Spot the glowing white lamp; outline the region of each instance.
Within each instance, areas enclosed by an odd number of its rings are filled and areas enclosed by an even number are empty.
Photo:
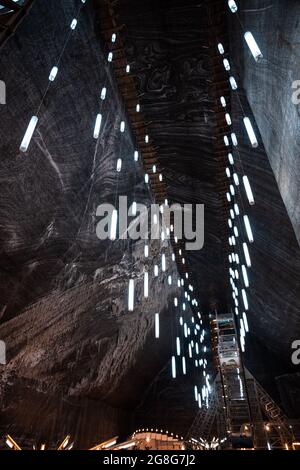
[[[243,249],[246,263],[247,267],[251,267],[251,261],[248,247],[246,243],[243,243]]]
[[[58,67],[56,66],[52,67],[52,68],[49,75],[49,81],[52,81],[52,83],[55,79],[57,75],[58,71]]]
[[[242,290],[242,296],[245,309],[246,310],[248,310],[249,306],[248,305],[248,301],[246,292],[243,288]]]
[[[110,230],[110,234],[109,238],[112,240],[114,240],[116,239],[117,227],[118,214],[116,209],[114,209],[112,213],[111,224]]]
[[[231,88],[233,89],[231,90],[237,90],[238,86],[237,87],[237,83],[234,77],[232,76],[230,76],[229,80]]]
[[[147,298],[148,298],[149,294],[149,276],[148,272],[144,272],[144,297]]]
[[[246,116],[243,120],[250,142],[253,148],[254,148],[258,147],[258,143],[253,127],[251,122],[249,118],[247,117]]]
[[[116,168],[117,172],[120,172],[122,167],[122,159],[120,158],[118,158],[117,162],[117,166]]]
[[[238,11],[238,7],[235,1],[236,0],[228,0],[228,5],[232,13],[236,13]]]
[[[244,282],[246,288],[249,287],[249,281],[246,267],[244,266],[246,265],[242,265],[242,271]]]
[[[125,122],[123,121],[121,121],[120,126],[120,132],[123,133],[124,133],[125,129]]]
[[[20,151],[22,152],[26,152],[28,148],[34,131],[38,122],[38,117],[36,116],[32,116],[20,146]]]
[[[133,311],[134,309],[134,279],[130,279],[129,281],[128,296],[128,309],[129,311]]]
[[[243,182],[245,190],[248,200],[248,201],[250,205],[254,205],[255,203],[253,193],[251,188],[250,183],[247,176],[245,176],[247,175],[243,176]]]
[[[101,93],[100,98],[102,99],[100,100],[105,100],[106,96],[107,89],[105,88],[107,87],[103,87]]]
[[[93,137],[96,139],[98,139],[100,131],[102,119],[102,115],[101,114],[97,114],[94,128],[94,132]]]
[[[250,31],[246,31],[248,32],[245,32],[244,37],[249,48],[254,58],[257,62],[261,60],[263,57],[263,55],[253,35]]]
[[[178,356],[180,356],[181,352],[180,338],[178,337],[176,337],[176,351]]]
[[[223,55],[225,51],[224,50],[223,44],[221,43],[219,43],[217,47],[218,47],[218,50],[221,55]]]
[[[176,376],[176,363],[175,356],[172,356],[172,376],[175,380]]]
[[[77,25],[77,19],[74,18],[71,23],[70,26],[71,29],[74,30],[75,30],[75,29]]]
[[[134,161],[137,162],[139,158],[139,154],[137,150],[135,151],[134,152]]]
[[[252,243],[253,243],[254,240],[252,231],[249,219],[247,215],[246,214],[243,218],[246,232],[248,237],[249,242]]]
[[[160,328],[159,317],[159,313],[155,313],[155,338],[159,339]]]
[[[226,71],[229,71],[230,69],[230,65],[228,59],[224,59],[223,62],[224,67]]]
[[[182,358],[182,367],[183,375],[186,375],[186,361],[184,355]]]

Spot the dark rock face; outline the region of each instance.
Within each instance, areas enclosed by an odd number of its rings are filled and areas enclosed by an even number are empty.
[[[58,75],[41,107],[39,124],[27,154],[20,154],[18,149],[31,115],[35,113],[48,82],[49,71],[56,61],[75,11],[75,1],[60,6],[61,14],[57,17],[57,9],[37,0],[30,15],[1,52],[1,69],[7,85],[8,105],[1,108],[1,164],[2,192],[0,216],[1,222],[1,313],[0,338],[7,343],[7,366],[1,366],[2,431],[9,429],[21,437],[62,435],[62,427],[77,439],[77,445],[88,446],[105,437],[131,428],[130,415],[144,389],[170,357],[170,338],[166,333],[161,341],[154,340],[154,312],[160,312],[162,332],[173,322],[172,307],[173,296],[177,289],[167,286],[167,275],[151,276],[149,301],[143,301],[144,244],[140,242],[130,245],[128,241],[111,242],[98,240],[96,236],[96,208],[102,202],[114,203],[117,195],[128,195],[131,202],[134,194],[138,202],[150,203],[153,199],[143,183],[142,168],[133,161],[133,145],[128,131],[121,140],[119,129],[122,112],[116,88],[94,30],[92,8],[88,7],[83,10],[78,27],[68,45],[60,64]],[[175,264],[170,263],[171,250],[167,242],[153,241],[150,245],[149,270],[153,273],[153,264],[161,264],[161,250],[163,245],[168,261],[168,274],[177,275]],[[92,136],[101,88],[106,84],[108,98],[102,106],[103,121],[101,138],[97,147]],[[136,280],[136,310],[130,314],[127,309],[127,294],[128,280],[132,275]],[[115,168],[119,156],[123,156],[123,170],[118,178]],[[67,425],[62,425],[68,415]]]
[[[300,5],[296,0],[287,0],[283,2],[279,0],[270,2],[266,0],[241,0],[239,4],[240,16],[245,29],[252,32],[258,43],[264,57],[260,64],[256,64],[248,48],[244,46],[241,28],[235,15],[229,15],[229,28],[232,46],[231,51],[234,62],[260,130],[263,142],[284,203],[293,226],[298,242],[300,242],[299,175],[300,171],[299,164],[299,105],[293,104],[292,99],[293,90],[292,86],[293,82],[300,79],[298,46],[299,40],[299,21]]]

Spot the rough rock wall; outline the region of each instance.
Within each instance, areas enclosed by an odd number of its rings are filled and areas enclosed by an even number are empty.
[[[29,15],[2,50],[0,58],[2,77],[7,83],[7,106],[1,108],[1,156],[0,163],[1,185],[0,228],[1,250],[1,313],[0,338],[6,341],[8,365],[1,367],[0,387],[2,424],[1,431],[12,430],[21,438],[61,435],[63,429],[76,437],[79,445],[93,445],[96,439],[129,430],[131,411],[138,402],[140,395],[170,356],[170,336],[165,334],[160,342],[154,340],[154,312],[161,312],[161,329],[167,331],[173,320],[171,300],[178,287],[167,287],[166,273],[151,279],[149,301],[143,301],[143,243],[99,241],[96,236],[96,207],[102,202],[115,202],[117,194],[128,195],[132,203],[133,193],[138,202],[150,203],[153,198],[144,184],[142,168],[133,161],[133,145],[128,127],[121,141],[119,127],[123,111],[113,79],[107,67],[105,47],[94,30],[94,13],[91,5],[86,5],[60,63],[58,75],[40,109],[39,125],[26,154],[20,154],[18,149],[31,115],[35,113],[48,83],[48,74],[59,55],[78,2],[72,0],[55,4],[37,0]],[[92,136],[101,90],[104,83],[107,87],[107,98],[102,107],[103,120],[101,137],[96,147]],[[136,278],[136,307],[133,313],[127,311],[127,286],[130,275]],[[154,263],[160,265],[161,241],[150,243],[149,271],[153,272]],[[168,274],[176,274],[175,264],[170,264],[170,246],[165,242],[164,247],[168,262]],[[123,158],[123,170],[117,182],[116,164],[118,156]]]
[[[299,38],[300,34],[299,23],[300,6],[298,0],[240,0],[239,5],[240,17],[245,30],[251,30],[260,47],[264,57],[261,63],[256,64],[245,43],[240,25],[235,15],[228,15],[231,44],[231,54],[235,67],[245,89],[262,137],[263,142],[282,197],[299,243],[300,239],[300,210],[299,206],[300,192],[299,178],[300,170],[299,150],[300,146],[299,129],[299,105],[292,104],[292,83],[296,80],[300,80],[299,67]]]

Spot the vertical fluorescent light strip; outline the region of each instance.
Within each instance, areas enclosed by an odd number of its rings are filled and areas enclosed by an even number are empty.
[[[194,387],[194,391],[195,401],[198,401],[198,389],[196,384]]]
[[[111,52],[109,52],[108,56],[108,60],[107,58],[108,62],[112,62],[113,58],[113,53]]]
[[[162,254],[162,271],[165,272],[166,270],[166,258],[165,254]]]
[[[49,81],[52,81],[52,83],[55,79],[57,75],[58,71],[58,67],[56,66],[54,66],[51,70],[49,76]]]
[[[159,313],[155,313],[155,338],[159,339],[160,330],[159,317]]]
[[[145,258],[148,258],[149,254],[149,246],[146,244],[144,247],[144,254]]]
[[[242,291],[242,296],[245,309],[246,310],[248,310],[249,307],[248,302],[246,291],[243,288]]]
[[[225,51],[224,50],[223,44],[221,43],[219,43],[217,47],[218,47],[218,50],[221,55],[223,55]]]
[[[107,87],[103,87],[101,91],[101,95],[100,96],[101,100],[105,100],[106,96],[107,89],[105,88]]]
[[[181,352],[180,339],[179,337],[176,337],[176,351],[178,356],[180,356]]]
[[[184,355],[182,358],[182,367],[183,375],[186,375],[186,361]]]
[[[237,138],[235,133],[231,133],[231,139],[234,146],[237,146],[238,144]]]
[[[263,57],[263,55],[253,35],[250,31],[246,31],[248,32],[245,32],[244,37],[249,48],[256,62],[260,61]]]
[[[147,298],[148,298],[149,294],[149,276],[148,272],[145,272],[144,275],[144,297]]]
[[[249,219],[247,215],[243,216],[244,222],[245,227],[249,242],[252,243],[253,243],[254,240],[252,231]]]
[[[38,121],[38,117],[36,116],[32,116],[20,146],[20,151],[22,152],[26,152],[30,143],[33,133],[36,127]]]
[[[111,42],[114,43],[116,42],[116,33],[113,33],[111,38]]]
[[[249,118],[247,117],[246,116],[243,120],[250,142],[253,148],[257,148],[258,147],[258,143],[253,127],[251,122]]]
[[[255,203],[253,194],[248,177],[246,175],[244,176],[243,177],[243,182],[245,190],[248,200],[248,201],[250,205],[254,205]]]
[[[199,408],[202,408],[202,404],[201,397],[200,393],[198,393],[198,404]]]
[[[118,158],[117,163],[116,171],[119,172],[121,171],[122,165],[122,159],[120,158]]]
[[[251,261],[249,252],[248,247],[246,243],[243,243],[243,249],[245,257],[247,267],[251,267]]]
[[[71,23],[70,26],[71,29],[74,30],[75,30],[75,29],[77,25],[77,19],[74,18]]]
[[[120,126],[120,132],[123,133],[124,133],[125,129],[125,122],[123,121],[121,121]]]
[[[237,4],[236,4],[235,0],[228,0],[228,5],[232,13],[236,13],[238,10]]]
[[[117,227],[118,214],[116,209],[114,209],[112,213],[111,223],[110,232],[110,237],[108,237],[112,240],[114,240],[116,239]]]
[[[249,329],[247,317],[245,312],[243,312],[243,321],[245,329],[245,330],[248,334],[249,330]]]
[[[228,59],[224,59],[223,62],[224,67],[226,71],[229,71],[230,69],[230,65]]]
[[[175,380],[176,376],[176,363],[175,356],[172,356],[172,376]]]
[[[129,281],[128,296],[128,309],[129,311],[133,311],[134,309],[134,279],[130,279]]]
[[[244,282],[246,288],[249,287],[249,281],[246,267],[244,266],[246,265],[242,265],[242,271]]]
[[[97,115],[94,128],[94,132],[93,137],[96,139],[98,139],[100,131],[102,119],[102,115],[101,114],[97,114]]]
[[[158,265],[154,265],[154,276],[157,277],[158,277],[158,273],[159,273],[158,269]]]
[[[134,151],[134,161],[137,162],[139,157],[138,151]]]
[[[237,87],[237,83],[234,77],[232,75],[229,79],[232,90],[237,90],[238,86]]]

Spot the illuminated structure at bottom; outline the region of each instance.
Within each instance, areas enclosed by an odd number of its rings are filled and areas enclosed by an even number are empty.
[[[218,314],[211,320],[212,348],[217,374],[213,384],[211,393],[207,408],[200,409],[194,420],[186,438],[187,445],[193,448],[205,450],[211,448],[212,442],[215,449],[227,448],[282,449],[292,449],[295,440],[292,429],[282,411],[244,366],[241,357],[233,314]]]

